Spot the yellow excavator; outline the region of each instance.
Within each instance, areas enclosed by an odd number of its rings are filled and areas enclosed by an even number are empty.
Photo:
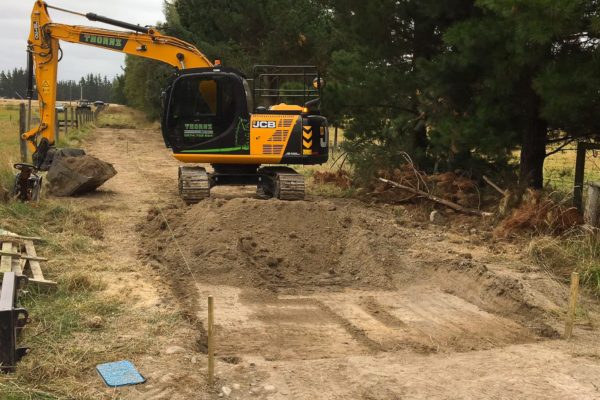
[[[255,66],[251,83],[240,71],[210,61],[194,46],[179,39],[161,34],[155,27],[135,25],[90,13],[84,14],[52,6],[40,0],[34,3],[31,18],[31,29],[28,43],[29,69],[28,98],[33,97],[33,74],[35,78],[40,114],[40,123],[22,135],[33,155],[31,164],[18,164],[15,191],[20,199],[38,195],[41,182],[37,172],[51,169],[55,149],[55,134],[57,72],[62,53],[60,42],[65,41],[162,61],[174,67],[174,73],[162,94],[162,109],[161,128],[164,141],[177,160],[189,164],[211,164],[211,173],[199,165],[179,166],[179,194],[190,205],[210,196],[210,188],[219,185],[256,185],[261,194],[285,200],[304,199],[304,177],[283,164],[322,164],[328,160],[328,136],[327,119],[320,114],[320,102],[323,80],[314,66]],[[48,9],[70,13],[128,30],[120,31],[52,23]]]

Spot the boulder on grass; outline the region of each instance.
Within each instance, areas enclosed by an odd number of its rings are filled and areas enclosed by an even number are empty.
[[[67,156],[55,157],[46,177],[48,181],[50,193],[56,196],[61,197],[73,196],[93,191],[110,179],[115,176],[117,172],[112,165],[89,155],[83,155],[81,156]]]

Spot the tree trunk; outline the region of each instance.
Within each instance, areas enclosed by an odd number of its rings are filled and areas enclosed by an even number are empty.
[[[547,135],[547,123],[539,117],[539,109],[536,105],[534,113],[529,113],[530,119],[527,129],[523,134],[520,161],[520,186],[523,188],[543,189],[543,168],[546,155]]]
[[[436,52],[436,42],[435,25],[428,20],[428,17],[418,16],[414,16],[414,34],[412,46],[413,50],[413,67],[416,72],[418,68],[417,64],[419,60],[430,60]],[[420,96],[421,88],[417,87],[415,89],[413,104],[412,107],[416,115],[419,116],[415,122],[412,134],[412,144],[414,147],[414,154],[417,164],[420,164],[421,159],[425,160],[425,154],[429,145],[429,139],[427,133],[427,115],[422,111]]]

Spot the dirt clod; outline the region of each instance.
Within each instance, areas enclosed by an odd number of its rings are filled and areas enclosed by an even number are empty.
[[[94,329],[99,329],[103,327],[104,323],[104,321],[102,317],[98,316],[95,316],[89,320],[87,324],[89,328]]]

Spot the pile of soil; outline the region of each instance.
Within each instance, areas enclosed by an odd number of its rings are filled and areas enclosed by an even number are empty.
[[[96,189],[108,180],[115,176],[117,172],[112,165],[89,155],[83,155],[76,157],[62,157],[55,159],[47,175],[47,179],[49,183],[49,190],[51,194],[61,197],[77,195],[92,191]]]
[[[193,270],[196,278],[212,284],[267,288],[272,290],[317,287],[341,288],[346,287],[365,287],[390,288],[392,284],[391,276],[394,270],[402,270],[401,259],[394,255],[402,238],[396,237],[397,229],[393,224],[383,224],[381,219],[347,205],[339,209],[331,202],[296,202],[264,201],[246,198],[229,200],[211,199],[187,209],[152,210],[149,214],[146,223],[140,227],[146,257],[164,265],[185,267],[183,255]],[[379,239],[384,234],[388,239]]]

